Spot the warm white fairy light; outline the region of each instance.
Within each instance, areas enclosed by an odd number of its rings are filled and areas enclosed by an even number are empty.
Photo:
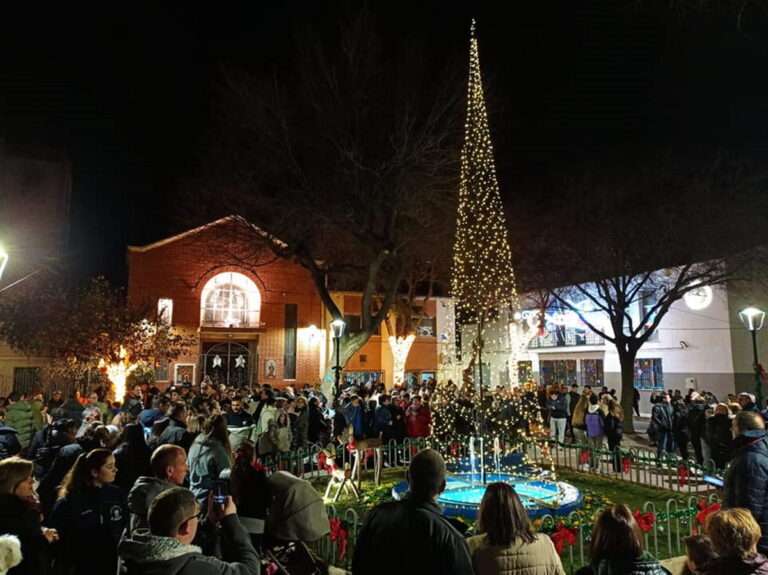
[[[389,336],[388,341],[393,357],[393,382],[395,387],[400,387],[404,385],[405,381],[405,367],[408,354],[412,345],[415,340],[415,335],[410,334],[404,337],[398,336]]]
[[[127,378],[138,366],[137,364],[130,362],[127,351],[121,344],[119,352],[119,357],[118,361],[107,363],[103,358],[99,363],[99,368],[105,369],[107,377],[114,385],[114,393],[115,401],[123,402],[126,391]]]

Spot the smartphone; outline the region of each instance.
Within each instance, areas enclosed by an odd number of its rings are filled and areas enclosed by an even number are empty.
[[[708,484],[720,488],[724,488],[724,483],[723,479],[714,476],[704,475],[703,481]]]
[[[215,504],[222,505],[226,504],[227,496],[224,482],[216,482],[215,486],[214,484],[213,498]]]

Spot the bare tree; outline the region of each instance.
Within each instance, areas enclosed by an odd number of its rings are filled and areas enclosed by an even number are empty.
[[[558,253],[547,260],[560,278],[549,277],[549,285],[569,285],[549,289],[553,303],[576,314],[589,329],[616,347],[621,367],[622,406],[625,413],[625,429],[633,431],[632,409],[636,355],[652,336],[673,304],[692,291],[754,278],[753,269],[763,261],[763,250],[754,248],[761,240],[753,232],[763,227],[766,208],[763,193],[764,178],[749,166],[718,156],[706,168],[685,166],[668,158],[635,167],[630,176],[591,175],[572,185],[572,209],[558,218],[561,233],[567,241],[558,242]]]
[[[340,24],[337,37],[321,44],[305,35],[298,38],[294,65],[265,80],[264,75],[240,69],[227,69],[218,115],[221,124],[207,160],[207,186],[193,201],[199,219],[234,212],[258,227],[259,235],[247,244],[256,255],[267,248],[277,256],[297,262],[309,272],[326,309],[333,318],[343,318],[342,311],[332,297],[332,290],[351,289],[362,291],[361,330],[345,333],[339,349],[342,365],[367,342],[392,308],[407,276],[429,269],[430,253],[448,247],[441,243],[451,227],[457,175],[457,105],[461,93],[460,84],[450,82],[450,76],[425,65],[425,45],[414,42],[382,41],[369,14],[363,12]],[[251,256],[240,247],[237,256],[242,263]]]

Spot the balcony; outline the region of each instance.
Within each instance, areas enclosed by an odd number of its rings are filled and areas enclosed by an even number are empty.
[[[579,329],[559,326],[558,328],[550,331],[544,336],[538,336],[533,338],[528,345],[529,349],[555,348],[562,347],[597,346],[604,346],[604,339],[587,329]]]

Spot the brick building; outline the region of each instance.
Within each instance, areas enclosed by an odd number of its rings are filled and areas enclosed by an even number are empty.
[[[326,377],[333,362],[332,338],[328,328],[331,318],[316,291],[309,272],[296,263],[264,254],[262,261],[240,265],[238,242],[248,242],[251,247],[259,231],[236,217],[228,217],[145,246],[128,246],[128,293],[130,304],[149,306],[176,329],[197,336],[196,348],[171,364],[155,366],[157,382],[200,382],[206,375],[215,381],[237,385],[268,383],[278,386],[316,383]],[[372,379],[391,384],[393,357],[387,341],[386,325],[348,362],[346,376],[361,381]],[[438,353],[434,310],[436,301],[428,301],[424,313],[432,318],[424,322],[409,355],[406,370],[412,378],[430,377],[436,373]],[[360,325],[360,293],[336,292],[332,296],[344,314],[350,330]]]

